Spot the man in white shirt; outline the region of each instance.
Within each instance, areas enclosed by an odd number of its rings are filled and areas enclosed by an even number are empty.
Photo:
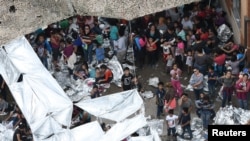
[[[121,63],[123,62],[126,54],[127,44],[127,38],[124,33],[124,30],[120,29],[119,32],[119,38],[115,44],[115,48],[113,49],[115,49],[118,61]]]

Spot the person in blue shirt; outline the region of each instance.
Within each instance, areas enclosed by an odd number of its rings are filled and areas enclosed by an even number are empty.
[[[164,83],[163,82],[159,82],[158,85],[158,87],[155,93],[156,98],[157,112],[157,117],[159,120],[160,116],[161,115],[163,114],[164,100],[166,93],[166,92],[163,87],[164,85]]]
[[[209,69],[208,76],[208,80],[207,84],[208,82],[209,96],[211,97],[215,97],[216,93],[215,95],[215,89],[216,81],[218,76],[214,71],[214,67],[210,67]]]

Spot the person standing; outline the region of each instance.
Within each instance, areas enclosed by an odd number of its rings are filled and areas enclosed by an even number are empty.
[[[194,72],[191,77],[189,82],[190,84],[193,88],[196,100],[200,99],[199,98],[200,93],[204,92],[203,91],[203,86],[204,88],[203,84],[204,78],[203,79],[203,75],[204,74],[200,73],[199,69],[196,68],[192,71]]]
[[[185,107],[182,109],[182,113],[179,120],[179,124],[181,125],[182,129],[182,134],[180,136],[181,138],[185,138],[184,137],[185,132],[188,132],[190,141],[193,137],[191,129],[190,121],[191,123],[191,117],[189,111],[189,109]]]
[[[229,105],[230,104],[232,103],[231,100],[233,92],[235,87],[234,88],[235,82],[235,77],[233,76],[232,75],[231,71],[227,71],[226,74],[218,79],[220,83],[222,83],[223,86],[222,91],[223,96],[222,101],[222,105],[220,106],[225,107],[226,103],[227,100]]]
[[[208,74],[208,80],[207,84],[208,82],[209,96],[211,97],[215,97],[215,86],[217,79],[218,75],[217,77],[217,73],[214,72],[214,67],[210,67],[208,71],[209,71]]]
[[[123,91],[131,90],[132,88],[132,80],[134,76],[132,75],[129,68],[127,67],[124,68],[124,73],[121,78],[122,87]]]
[[[248,93],[250,90],[250,81],[248,79],[248,74],[243,74],[243,77],[239,79],[236,83],[236,93],[238,101],[240,108],[247,110],[248,108],[248,104],[247,99]]]
[[[173,111],[172,109],[168,111],[168,115],[166,116],[167,128],[167,134],[168,136],[172,135],[174,137],[176,133],[176,122],[178,118],[178,116],[174,114],[174,109]]]
[[[156,98],[157,112],[157,118],[159,119],[161,114],[163,114],[164,100],[166,93],[166,92],[163,87],[164,85],[164,83],[163,82],[159,82],[158,85],[158,87],[155,93]]]
[[[183,91],[181,87],[180,78],[182,72],[181,69],[178,68],[177,64],[175,64],[174,63],[173,68],[170,72],[171,78],[171,83],[175,91],[175,96],[179,98],[183,93]]]
[[[209,96],[205,95],[204,96],[201,100],[197,100],[195,103],[197,108],[200,109],[200,115],[202,120],[203,126],[204,129],[208,129],[208,126],[212,115],[213,115],[212,111],[213,111],[214,106],[211,101],[210,102]]]

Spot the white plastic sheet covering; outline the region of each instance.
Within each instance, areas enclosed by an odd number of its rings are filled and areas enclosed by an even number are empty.
[[[71,134],[73,135],[74,141],[98,141],[103,137],[104,133],[100,125],[97,121],[95,121],[90,123],[89,123],[79,126],[75,128],[71,129]]]
[[[73,137],[69,129],[64,129],[54,135],[46,139],[40,140],[41,139],[36,139],[34,140],[41,141],[74,141]]]
[[[61,130],[61,125],[70,126],[71,118],[73,107],[72,103],[62,89],[48,71],[46,70],[28,42],[24,37],[20,37],[5,45],[6,52],[2,47],[0,50],[1,54],[5,54],[6,57],[5,60],[10,60],[5,62],[4,61],[4,58],[0,58],[1,66],[4,66],[6,68],[0,69],[1,73],[6,81],[17,103],[24,115],[31,128],[33,134],[39,136],[36,138],[44,138],[60,130]],[[9,77],[18,74],[23,74],[23,82],[15,82],[19,77]],[[8,72],[12,75],[7,75],[6,71],[11,69],[14,71]],[[3,63],[10,63],[12,65],[6,65]]]
[[[158,87],[159,79],[158,77],[151,77],[153,78],[149,78],[149,84],[147,84],[154,87]]]
[[[135,137],[131,137],[129,141],[153,141],[153,135],[148,135],[150,136],[141,136]]]
[[[0,124],[0,141],[12,141],[13,139],[13,137],[14,131],[11,129],[6,128],[6,125]]]
[[[143,103],[143,101],[140,96],[137,90],[133,88],[133,90],[126,91],[113,94],[93,99],[83,100],[75,104],[77,106],[88,112],[93,115],[100,118],[103,118],[118,122],[122,120],[123,120],[137,111],[142,107]],[[98,104],[98,108],[96,107]]]
[[[119,87],[121,87],[121,78],[123,74],[123,69],[121,65],[117,59],[117,57],[115,56],[113,56],[112,59],[111,58],[107,64],[108,68],[110,68],[113,74],[113,78],[112,82],[113,82]]]
[[[120,141],[126,138],[135,132],[139,129],[147,125],[146,118],[145,119],[144,115],[141,114],[129,119],[127,119],[122,122],[120,122],[116,124],[109,130],[108,131],[103,137],[100,141]]]

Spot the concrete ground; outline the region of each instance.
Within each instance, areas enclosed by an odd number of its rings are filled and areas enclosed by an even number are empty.
[[[159,60],[156,67],[153,68],[149,66],[146,66],[142,69],[136,69],[136,75],[140,78],[139,80],[142,84],[145,90],[155,92],[156,88],[152,87],[154,86],[149,86],[148,83],[149,78],[156,77],[158,77],[160,81],[164,82],[170,82],[170,75],[166,73],[165,68],[165,66],[162,60]],[[145,108],[146,112],[146,117],[150,115],[152,118],[152,119],[156,118],[156,109],[155,98],[150,98],[152,99],[144,99]],[[116,85],[112,84],[110,88],[104,93],[104,95],[109,94],[110,94],[121,91],[121,88],[117,87]],[[181,81],[183,85],[187,85],[191,75],[189,74],[184,70],[183,71],[183,75],[181,79]],[[164,128],[163,133],[161,136],[162,140],[163,141],[169,140],[167,135],[167,131],[166,124],[164,124]],[[221,101],[216,101],[216,99],[213,99],[213,100],[215,104],[215,111],[216,111],[220,108],[221,104]],[[195,99],[194,94],[193,92],[189,91],[184,91],[189,94],[189,97],[193,100]],[[232,104],[236,106],[238,106],[235,95],[233,98]],[[195,108],[194,108],[191,114],[191,118],[196,117]],[[178,114],[178,110],[179,112],[178,106],[176,110],[175,109],[175,114],[179,115]],[[163,115],[160,119],[164,119]],[[217,90],[218,91],[220,87],[218,87]]]

